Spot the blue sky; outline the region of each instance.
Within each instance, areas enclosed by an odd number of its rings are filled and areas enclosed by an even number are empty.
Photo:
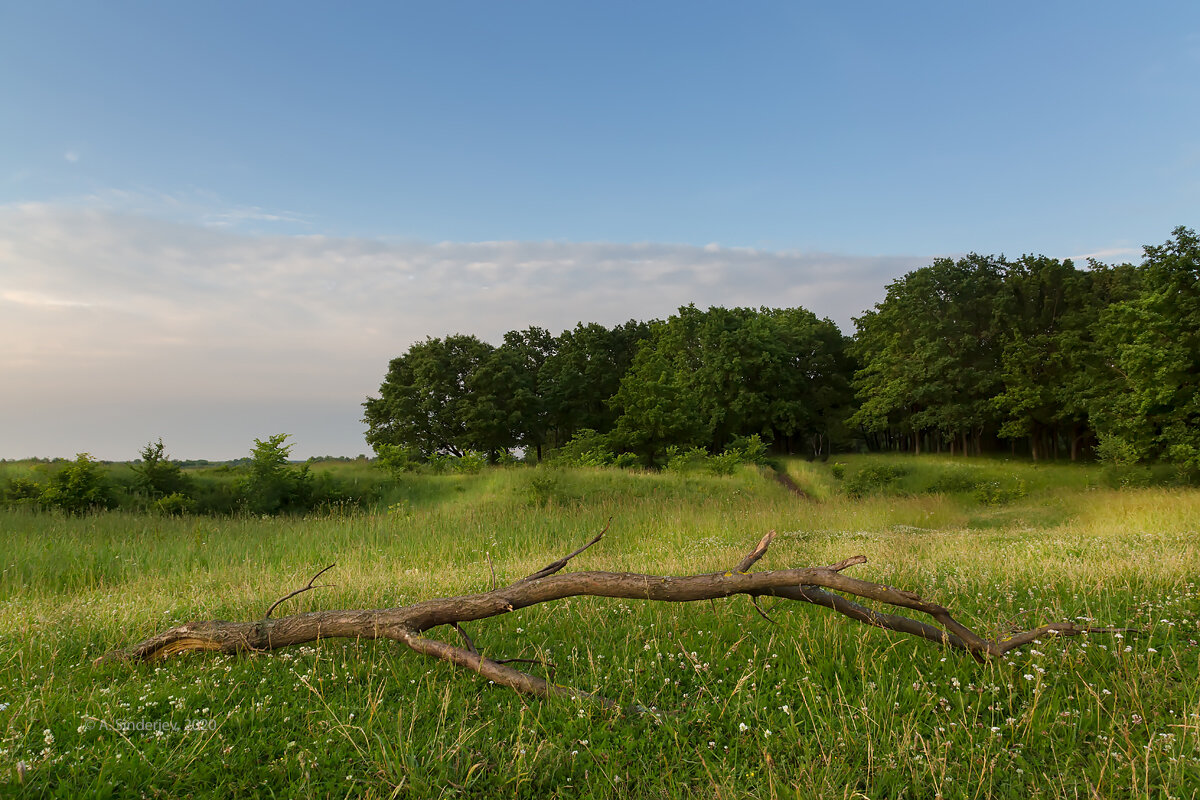
[[[388,359],[421,337],[463,330],[488,337],[533,323],[560,329],[580,320],[664,316],[680,303],[804,304],[844,325],[879,298],[887,281],[940,255],[971,251],[1136,261],[1141,245],[1164,241],[1176,224],[1196,225],[1200,187],[1200,6],[1193,3],[796,4],[738,3],[63,3],[43,1],[0,5],[0,335],[17,345],[1,358],[0,417],[26,419],[0,428],[0,456],[69,455],[84,448],[110,458],[130,458],[145,440],[162,435],[177,456],[231,457],[270,432],[286,402],[300,453],[363,451],[358,403],[379,384]],[[71,396],[99,397],[107,417]]]

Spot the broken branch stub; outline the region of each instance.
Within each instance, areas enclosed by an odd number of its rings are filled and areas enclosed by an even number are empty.
[[[404,644],[417,652],[452,663],[522,693],[590,700],[615,709],[617,704],[598,695],[558,685],[508,666],[521,659],[492,659],[481,653],[461,624],[572,596],[590,596],[665,602],[688,602],[746,595],[764,617],[773,622],[757,604],[757,597],[770,596],[824,607],[857,621],[964,651],[983,662],[1047,634],[1071,636],[1089,633],[1134,632],[1127,628],[1095,628],[1055,622],[1002,639],[986,639],[953,618],[948,609],[908,591],[843,575],[847,568],[867,562],[861,554],[829,566],[748,573],[749,569],[765,555],[776,534],[769,531],[731,571],[681,576],[589,571],[559,574],[570,560],[602,540],[608,526],[584,546],[511,584],[482,593],[432,599],[404,607],[311,612],[273,619],[269,614],[286,599],[316,587],[313,582],[333,565],[315,574],[308,585],[276,601],[260,621],[199,621],[177,626],[130,647],[104,655],[100,660],[147,661],[189,651],[215,651],[229,654],[277,649],[327,638],[390,639]],[[878,611],[851,599],[847,595],[926,615],[931,623],[900,614]],[[422,635],[442,625],[452,628],[464,642],[461,647]]]

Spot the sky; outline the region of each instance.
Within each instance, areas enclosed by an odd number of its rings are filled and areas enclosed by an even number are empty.
[[[668,317],[679,305],[804,306],[853,332],[853,318],[883,298],[888,282],[941,256],[975,252],[1131,261],[1200,213],[1200,3],[551,3],[63,2],[0,3],[0,458],[74,456],[127,460],[160,436],[174,458],[227,459],[247,454],[255,437],[291,433],[295,456],[365,454],[361,402],[377,390],[390,360],[424,337],[468,332],[497,343],[505,330]]]

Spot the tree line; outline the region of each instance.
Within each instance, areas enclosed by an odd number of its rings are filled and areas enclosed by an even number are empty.
[[[509,332],[496,347],[467,334],[425,339],[391,362],[379,395],[364,403],[368,442],[375,448],[401,447],[420,460],[441,453],[483,452],[493,461],[519,447],[540,460],[544,453],[583,439],[616,453],[633,453],[646,466],[661,466],[671,448],[701,447],[719,453],[740,437],[756,434],[782,444],[812,440],[825,444],[851,408],[847,340],[833,323],[802,309],[699,309],[688,305],[665,321],[626,323],[610,329],[596,323],[580,324],[556,337],[537,327]]]
[[[976,453],[1003,450],[1042,458],[1096,455],[1120,463],[1162,460],[1200,471],[1200,245],[1194,230],[1179,226],[1165,244],[1145,247],[1142,263],[1110,266],[1091,259],[1083,266],[1046,256],[941,258],[890,283],[884,299],[857,319],[852,338],[806,309],[682,308],[666,320],[632,321],[613,327],[583,323],[556,336],[538,327],[510,332],[495,346],[467,334],[425,339],[391,362],[378,395],[364,402],[367,441],[375,448],[416,460],[478,452],[495,462],[521,449],[536,459],[584,440],[652,467],[661,465],[674,448],[700,448],[716,454],[744,437],[759,436],[779,451],[823,456],[838,448]]]

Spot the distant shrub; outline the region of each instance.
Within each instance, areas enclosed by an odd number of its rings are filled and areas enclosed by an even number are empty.
[[[846,469],[846,465],[842,463],[836,462],[830,466],[831,475],[834,479],[840,481],[845,478]]]
[[[194,504],[194,513],[205,515],[226,515],[235,513],[241,505],[240,495],[235,480],[226,474],[213,470],[214,474],[206,475],[204,479],[195,481],[191,493]]]
[[[588,428],[577,430],[568,442],[553,452],[551,460],[560,464],[586,466],[605,466],[613,463],[616,458],[609,436]]]
[[[615,456],[612,462],[612,466],[624,469],[631,469],[641,466],[641,459],[635,453],[624,452]]]
[[[1109,434],[1100,434],[1096,452],[1097,459],[1107,464],[1118,466],[1124,466],[1136,464],[1140,459],[1140,454],[1133,444],[1121,437]]]
[[[527,487],[527,499],[530,504],[540,507],[573,503],[577,498],[568,491],[559,471],[553,468],[539,467],[532,470]]]
[[[587,466],[596,467],[607,466],[613,463],[616,457],[612,451],[603,447],[598,447],[581,453],[575,463],[581,466]]]
[[[74,461],[69,462],[50,477],[49,483],[41,493],[40,501],[45,507],[57,508],[72,514],[79,514],[116,507],[116,499],[100,464],[87,453],[79,453]]]
[[[134,483],[135,490],[152,499],[160,498],[174,494],[183,494],[188,482],[179,465],[170,460],[161,438],[154,442],[150,442],[140,451],[141,461],[130,465],[136,476]]]
[[[861,497],[885,489],[896,482],[907,473],[906,469],[892,465],[873,465],[864,468],[845,481],[844,486],[847,493],[853,497]]]
[[[299,513],[360,503],[370,495],[369,490],[360,490],[345,486],[328,474],[314,475],[310,470],[310,463],[296,466],[287,461],[291,446],[285,442],[289,434],[276,434],[265,440],[256,439],[246,473],[237,481],[236,486],[242,508],[256,514]]]
[[[980,481],[973,475],[962,469],[951,469],[941,473],[928,487],[927,491],[931,493],[959,493],[970,492],[980,488]]]
[[[732,454],[736,456],[738,463],[763,464],[767,463],[767,445],[757,433],[749,436],[736,437],[728,444],[722,454]]]
[[[1107,486],[1118,489],[1127,488],[1144,488],[1155,484],[1154,476],[1150,468],[1146,466],[1132,463],[1109,463],[1104,466],[1100,477]]]
[[[434,453],[426,458],[425,464],[426,470],[435,474],[442,474],[452,469],[456,458],[452,455],[443,453]]]
[[[9,506],[28,505],[37,505],[44,490],[42,485],[31,479],[27,478],[16,477],[9,480],[3,494],[4,504]]]
[[[394,478],[398,478],[404,474],[414,472],[420,465],[420,453],[414,449],[390,444],[381,444],[375,446],[376,458],[376,465]]]
[[[681,473],[700,470],[706,467],[710,457],[704,448],[694,447],[683,449],[673,446],[666,449],[666,472]]]
[[[728,450],[720,454],[708,457],[706,464],[707,470],[716,475],[732,475],[743,462],[740,452]]]
[[[472,474],[480,472],[488,463],[486,455],[472,450],[468,450],[461,456],[456,459],[452,462],[452,467],[456,472],[466,474]]]
[[[502,450],[495,456],[495,464],[502,466],[513,466],[522,463],[522,460],[517,457],[512,453],[506,450]]]
[[[1014,485],[1006,486],[1001,481],[988,481],[979,483],[974,491],[974,499],[979,503],[990,506],[998,506],[1005,505],[1025,497],[1028,492],[1027,486],[1024,480],[1017,480]]]
[[[152,508],[158,513],[171,516],[178,516],[196,511],[198,501],[179,492],[175,492],[160,498],[153,503]]]

